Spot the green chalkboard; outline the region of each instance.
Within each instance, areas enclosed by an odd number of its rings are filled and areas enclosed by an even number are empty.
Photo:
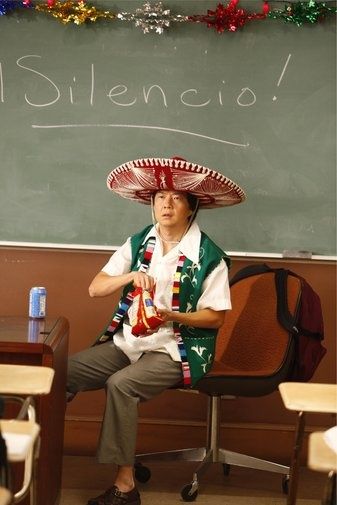
[[[220,171],[244,188],[248,198],[244,204],[230,208],[200,212],[199,223],[224,250],[279,253],[286,249],[307,250],[324,255],[335,254],[336,237],[335,232],[336,186],[335,178],[336,144],[335,111],[336,69],[335,18],[301,27],[279,20],[267,20],[248,23],[238,32],[219,34],[202,24],[173,23],[163,34],[145,34],[131,22],[99,20],[91,25],[64,25],[47,15],[30,11],[15,12],[0,19],[0,241],[65,244],[120,245],[126,237],[150,221],[150,208],[118,198],[106,189],[106,176],[112,168],[133,158],[180,156]],[[165,1],[171,12],[188,14],[203,13],[215,7],[217,1]],[[92,4],[118,12],[137,9],[143,2],[129,1],[92,0]],[[261,1],[240,2],[251,10],[261,10]]]

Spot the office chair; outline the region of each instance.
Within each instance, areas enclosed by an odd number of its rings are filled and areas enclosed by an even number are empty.
[[[230,465],[240,466],[283,474],[282,483],[283,492],[287,494],[289,477],[289,467],[272,462],[233,452],[219,447],[220,415],[221,396],[230,395],[237,397],[258,397],[267,395],[277,390],[280,383],[287,379],[294,363],[295,345],[293,337],[284,330],[278,322],[274,273],[255,275],[231,286],[232,310],[227,312],[224,325],[220,328],[217,339],[215,358],[211,371],[196,384],[195,390],[208,396],[208,406],[206,436],[206,446],[198,448],[136,455],[135,478],[141,482],[146,482],[151,476],[150,470],[140,462],[144,460],[184,460],[200,462],[193,475],[192,481],[181,490],[181,496],[184,501],[194,501],[198,495],[199,478],[211,463],[222,463],[225,476],[229,473]],[[294,314],[298,311],[301,287],[299,279],[290,277],[288,284],[288,297],[289,311]]]

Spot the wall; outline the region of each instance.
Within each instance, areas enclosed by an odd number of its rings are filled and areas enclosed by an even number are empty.
[[[0,285],[1,315],[28,315],[28,295],[30,287],[36,285],[46,285],[48,292],[47,310],[49,315],[63,315],[70,321],[70,341],[69,352],[73,353],[91,344],[95,336],[102,330],[114,306],[114,299],[93,299],[88,296],[87,287],[93,277],[111,255],[107,252],[98,252],[32,249],[2,248],[0,252]],[[223,400],[221,440],[223,447],[288,463],[293,440],[294,414],[286,411],[277,392],[265,397]],[[167,391],[159,397],[140,406],[140,420],[138,442],[138,451],[142,452],[204,445],[206,404],[206,398],[202,395],[176,391]],[[306,278],[321,297],[326,328],[325,345],[328,351],[311,381],[333,384],[336,380],[336,264],[331,262],[267,260],[270,265],[290,268]],[[68,407],[66,414],[64,450],[66,454],[94,454],[104,403],[104,394],[100,391],[78,395]],[[333,417],[328,415],[309,415],[307,431],[335,424]],[[238,269],[250,263],[262,261],[258,259],[245,259],[233,258],[232,274]]]

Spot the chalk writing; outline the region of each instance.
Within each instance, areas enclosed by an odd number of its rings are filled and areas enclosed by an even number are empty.
[[[164,87],[157,83],[140,85],[140,95],[135,96],[131,91],[127,83],[119,82],[112,86],[104,95],[111,104],[120,107],[131,107],[140,103],[148,105],[154,100],[162,105],[164,109],[178,105],[190,108],[205,108],[211,105],[214,106],[225,107],[223,98],[224,90],[220,89],[210,92],[213,96],[207,96],[207,89],[190,88],[183,90],[178,90],[174,98],[168,98],[168,94]],[[34,64],[36,60],[42,60],[42,56],[37,54],[22,55],[16,61],[16,65],[20,70],[25,72],[25,77],[29,76],[36,80],[34,87],[34,92],[38,98],[34,98],[31,92],[23,91],[24,100],[30,107],[44,108],[53,106],[62,99],[64,102],[66,98],[61,86],[49,76],[35,68]],[[257,96],[254,90],[246,86],[237,91],[237,96],[232,97],[239,107],[253,107],[257,101]],[[90,71],[90,87],[88,95],[88,102],[90,106],[94,105],[96,89],[95,82],[95,64],[91,62]],[[70,77],[71,83],[68,87],[69,101],[71,105],[78,103],[76,96],[76,86],[80,85],[76,76]],[[6,91],[4,75],[4,67],[0,61],[0,102],[5,103],[6,97],[10,95],[10,89]],[[222,80],[220,86],[226,86],[226,81]]]
[[[138,93],[134,91],[134,80],[131,86],[124,82],[116,83],[101,95],[112,105],[121,108],[130,108],[140,104],[151,105],[153,101],[162,106],[164,110],[173,107],[182,106],[188,108],[205,108],[209,106],[221,108],[228,106],[228,95],[224,101],[224,94],[226,90],[226,83],[224,79],[211,90],[199,89],[195,87],[176,91],[172,98],[172,85],[169,95],[164,86],[157,83],[140,84]],[[16,61],[16,66],[25,73],[24,77],[30,79],[31,91],[22,90],[23,99],[28,106],[36,108],[45,108],[53,106],[62,99],[63,102],[69,100],[69,105],[78,105],[80,101],[78,92],[81,87],[81,100],[92,108],[95,104],[96,97],[101,90],[96,89],[95,63],[90,63],[90,74],[89,93],[83,93],[82,87],[88,85],[87,81],[81,82],[76,75],[72,75],[68,87],[68,97],[63,90],[64,84],[64,77],[62,81],[62,85],[58,83],[38,67],[37,63],[41,66],[45,60],[38,54],[29,54],[19,57]],[[191,131],[152,124],[134,124],[94,123],[70,122],[72,123],[46,124],[32,124],[32,129],[81,128],[128,128],[153,130],[197,137],[205,140],[244,148],[248,147],[249,143],[236,140],[211,136],[195,131]],[[230,95],[239,108],[249,108],[257,104],[257,92],[250,87],[245,86]],[[4,66],[0,60],[0,103],[4,104],[6,100],[10,95],[10,90],[6,90]],[[277,83],[277,87],[280,86],[292,54],[289,54]],[[27,82],[22,78],[21,83]],[[272,100],[277,100],[275,95]]]
[[[255,104],[256,100],[256,96],[255,94],[250,88],[246,87],[247,88],[242,88],[242,90],[237,99],[237,103],[242,106],[247,107],[251,106],[251,105]],[[248,100],[245,103],[244,99]],[[248,99],[246,99],[246,96],[248,96]]]
[[[29,55],[21,57],[17,61],[17,65],[21,68],[25,70],[27,70],[41,77],[47,81],[54,89],[56,93],[56,97],[48,102],[42,104],[38,104],[31,102],[28,98],[26,93],[24,96],[26,101],[29,105],[39,107],[46,107],[52,105],[58,101],[61,95],[60,91],[56,84],[50,79],[46,76],[38,71],[26,66],[21,63],[25,58],[40,58],[40,56],[36,55]]]
[[[277,83],[277,87],[279,87],[281,82],[283,78],[289,62],[291,57],[291,54],[289,54],[287,59],[280,76],[278,81]],[[275,100],[276,102],[277,98],[274,94],[273,99],[274,102]]]

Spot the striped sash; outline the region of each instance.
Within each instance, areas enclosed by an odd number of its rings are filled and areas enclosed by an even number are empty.
[[[175,337],[178,347],[182,363],[183,381],[185,387],[189,387],[191,384],[191,374],[189,364],[187,359],[187,355],[185,346],[180,332],[179,323],[173,321],[173,329]],[[184,255],[180,255],[178,261],[173,283],[172,304],[172,310],[178,312],[180,307],[180,300],[179,296],[180,290],[180,284],[182,269],[186,258]]]
[[[98,338],[98,343],[102,343],[112,337],[121,323],[126,313],[133,301],[133,293],[131,290],[127,295],[120,300],[118,308],[113,318],[103,334]],[[180,331],[179,324],[173,321],[173,330],[180,354],[182,365],[183,378],[184,386],[189,387],[191,384],[191,376],[189,364],[187,360],[187,355],[186,350]],[[178,261],[173,283],[172,296],[172,310],[178,312],[180,307],[180,300],[179,296],[180,292],[180,282],[182,270],[186,258],[184,255],[180,255]],[[143,261],[138,271],[145,272],[147,271],[152,258],[156,240],[155,237],[151,237],[148,242],[146,248]]]
[[[121,323],[125,315],[132,303],[134,298],[133,291],[129,291],[127,295],[120,300],[116,313],[103,334],[102,334],[97,342],[102,343],[112,337]],[[150,237],[144,254],[144,258],[142,263],[139,269],[140,272],[146,272],[148,268],[151,261],[156,240],[155,237]]]

